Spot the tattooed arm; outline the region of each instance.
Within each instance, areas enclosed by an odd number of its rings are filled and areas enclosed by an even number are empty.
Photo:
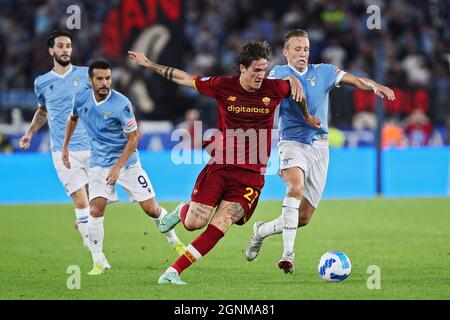
[[[46,107],[42,106],[40,107],[39,107],[35,113],[31,123],[28,129],[24,135],[23,135],[19,141],[19,144],[22,149],[28,149],[30,145],[32,137],[46,122],[47,120],[47,112]]]
[[[183,71],[173,67],[163,66],[156,63],[150,60],[141,52],[137,52],[129,51],[129,58],[139,65],[143,66],[157,73],[165,78],[178,84],[190,87],[194,87],[194,76]]]

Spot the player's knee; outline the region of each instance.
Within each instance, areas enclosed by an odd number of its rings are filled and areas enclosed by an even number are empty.
[[[84,208],[89,206],[89,202],[86,194],[81,191],[81,190],[82,189],[78,190],[71,195],[74,205],[77,208]]]
[[[206,225],[206,223],[202,221],[189,219],[186,219],[184,223],[185,229],[188,231],[193,231],[201,229]]]
[[[303,184],[299,182],[300,183],[290,183],[288,186],[287,192],[287,196],[296,198],[298,199],[302,197],[303,195],[304,190],[304,186]]]
[[[97,218],[102,217],[104,214],[105,208],[103,206],[91,205],[90,210],[90,214],[92,217]]]

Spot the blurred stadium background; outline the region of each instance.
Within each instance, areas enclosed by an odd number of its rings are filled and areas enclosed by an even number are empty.
[[[450,0],[339,1],[231,0],[104,0],[89,1],[59,0],[0,0],[0,265],[0,299],[13,299],[225,299],[449,299],[449,260],[450,130]],[[394,88],[397,99],[384,105],[371,94],[343,86],[332,91],[330,104],[331,144],[330,167],[324,198],[312,224],[298,234],[296,246],[299,257],[294,275],[288,278],[275,268],[281,252],[281,236],[268,241],[258,261],[246,263],[242,254],[254,221],[271,219],[278,215],[286,187],[275,173],[278,165],[275,149],[260,203],[252,221],[241,228],[234,228],[210,255],[186,274],[186,280],[193,285],[186,289],[156,287],[156,279],[174,256],[163,244],[164,240],[137,206],[124,203],[108,207],[106,252],[115,269],[103,279],[82,278],[83,290],[68,290],[66,268],[75,264],[87,272],[92,263],[79,242],[79,235],[72,230],[73,208],[58,180],[51,160],[48,131],[44,128],[34,136],[30,151],[19,150],[18,141],[28,126],[36,109],[33,82],[35,77],[50,70],[52,65],[45,42],[48,33],[55,28],[64,28],[71,13],[66,12],[70,5],[80,6],[81,30],[74,30],[73,64],[85,65],[95,58],[105,57],[113,63],[113,87],[129,96],[134,105],[139,122],[141,159],[164,206],[169,210],[177,204],[173,200],[186,200],[203,163],[175,164],[171,153],[178,140],[170,138],[175,128],[193,129],[193,120],[202,120],[204,128],[214,128],[216,119],[215,102],[192,91],[184,89],[127,62],[126,51],[132,49],[142,50],[162,64],[175,66],[199,75],[232,74],[235,49],[246,39],[267,39],[275,51],[271,65],[286,63],[281,53],[285,31],[292,28],[306,28],[311,41],[310,63],[328,62],[357,75],[369,77]],[[330,249],[342,249],[349,255],[353,265],[352,276],[341,285],[331,286],[318,278],[316,267],[319,256]],[[383,290],[367,290],[367,265],[382,267]],[[367,29],[368,5],[380,6],[381,30]],[[195,235],[176,228],[182,240],[189,243]],[[186,143],[194,149],[194,160],[202,152],[190,141]]]
[[[204,128],[214,128],[216,119],[216,108],[213,100],[199,95],[195,90],[180,88],[163,79],[133,65],[126,58],[126,50],[139,49],[163,64],[179,67],[197,75],[231,74],[235,72],[233,62],[235,49],[244,41],[251,39],[264,39],[271,43],[274,53],[271,65],[286,63],[281,53],[284,33],[291,28],[305,28],[309,33],[311,44],[310,63],[331,63],[356,75],[370,77],[395,89],[397,100],[382,105],[372,94],[346,86],[334,89],[331,94],[330,110],[332,157],[325,197],[372,197],[378,194],[389,196],[446,196],[450,195],[449,168],[450,88],[450,2],[443,0],[411,1],[312,1],[186,0],[40,1],[0,1],[0,27],[1,46],[0,69],[0,151],[9,155],[0,155],[0,172],[2,176],[0,202],[54,202],[69,201],[60,187],[50,161],[47,128],[35,135],[29,152],[23,153],[18,146],[18,140],[26,129],[36,109],[33,82],[35,77],[50,70],[52,63],[45,45],[46,35],[55,28],[64,28],[71,15],[66,9],[75,4],[80,7],[80,30],[74,30],[73,64],[85,65],[94,58],[105,57],[113,63],[113,86],[131,97],[140,123],[141,140],[139,146],[146,165],[162,199],[177,200],[188,194],[197,173],[202,165],[193,165],[191,170],[172,164],[169,151],[179,142],[170,136],[175,128],[193,129],[193,120],[202,120]],[[282,199],[284,188],[276,175],[269,177],[263,198]],[[381,8],[381,29],[369,30],[367,7],[374,4]],[[18,192],[23,181],[27,181],[30,191]],[[172,177],[181,182],[177,190],[171,189]],[[276,170],[276,157],[272,163]],[[384,151],[377,152],[379,145]]]

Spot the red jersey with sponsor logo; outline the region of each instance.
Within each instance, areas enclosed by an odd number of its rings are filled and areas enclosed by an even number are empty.
[[[274,112],[280,101],[290,94],[290,86],[288,81],[280,79],[264,79],[260,88],[254,92],[249,92],[243,89],[239,81],[239,77],[226,77],[214,76],[212,77],[195,77],[194,83],[197,90],[201,93],[217,100],[218,112],[217,126],[221,134],[220,141],[214,141],[213,152],[215,162],[227,166],[235,166],[262,173],[264,172],[269,159],[271,146],[271,131],[273,126]]]

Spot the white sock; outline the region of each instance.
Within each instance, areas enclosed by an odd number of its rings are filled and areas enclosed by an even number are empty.
[[[104,217],[95,218],[89,215],[88,226],[90,245],[92,255],[94,262],[100,262],[103,257],[103,249],[104,229],[103,220],[104,222]]]
[[[80,233],[83,239],[83,241],[88,241],[89,239],[88,226],[88,221],[90,210],[89,205],[88,207],[81,209],[75,208],[76,220],[77,226]]]
[[[283,237],[283,256],[287,255],[294,250],[296,234],[298,226],[300,201],[295,198],[291,197],[285,197],[283,201],[282,217],[283,225],[283,231],[282,229]]]
[[[263,223],[258,229],[258,235],[262,238],[275,234],[278,234],[282,232],[283,228],[282,229],[283,225],[282,215],[279,216],[279,217],[271,221]]]
[[[174,230],[171,230],[166,233],[165,234],[167,240],[170,245],[172,245],[176,244],[179,240]],[[161,207],[161,209],[160,216],[157,218],[152,218],[153,221],[156,227],[158,228],[160,221],[167,213],[166,209],[165,209]]]
[[[175,268],[171,267],[169,267],[165,272],[165,273],[174,272],[178,274],[178,272]]]

